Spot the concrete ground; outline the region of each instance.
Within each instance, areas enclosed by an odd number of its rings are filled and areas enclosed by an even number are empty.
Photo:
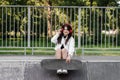
[[[56,57],[52,56],[0,56],[0,61],[8,61],[6,60],[13,61],[40,61],[44,59],[53,59]],[[101,61],[105,62],[108,61],[111,62],[115,62],[113,61],[117,62],[115,61],[119,62],[120,60],[120,56],[83,56],[85,57],[79,56],[74,56],[73,59],[77,59],[82,61],[85,62],[85,61],[92,62],[97,62],[95,61],[103,62]]]
[[[91,56],[79,57],[81,56],[74,57],[72,58],[82,61],[83,64],[81,69],[80,70],[72,71],[68,71],[70,72],[66,75],[57,75],[55,70],[45,70],[41,68],[41,60],[46,59],[51,59],[56,58],[53,56],[0,56],[0,80],[119,80],[120,78],[120,56]]]

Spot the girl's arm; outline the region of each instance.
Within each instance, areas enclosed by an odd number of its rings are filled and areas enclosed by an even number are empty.
[[[59,33],[56,34],[56,35],[51,38],[51,42],[57,44],[57,38],[59,37]]]
[[[74,47],[75,49],[75,42],[73,37],[72,37],[69,43],[69,47],[68,54],[71,58],[72,57],[75,50]]]
[[[73,55],[75,48],[74,50],[75,45],[75,41],[74,41],[73,37],[72,37],[69,43],[69,47],[67,48],[69,48],[68,53],[68,57],[67,55],[66,62],[69,63],[70,63],[71,58]]]
[[[51,38],[51,42],[55,43],[56,45],[57,43],[57,39],[59,36],[61,32],[61,29],[59,29],[56,35]]]

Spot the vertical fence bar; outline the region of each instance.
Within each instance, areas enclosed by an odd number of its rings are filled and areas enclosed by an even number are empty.
[[[87,28],[88,27],[87,16],[87,9],[89,8],[85,8],[85,26],[83,26]],[[85,46],[87,49],[87,37],[88,33],[87,35],[87,30],[85,30]]]
[[[34,55],[34,47],[32,47],[32,55]]]
[[[110,19],[111,18],[108,18],[109,20],[108,24],[109,22],[110,27],[109,25],[109,31],[108,29],[109,33],[110,34],[110,30],[112,30],[112,25],[110,25],[110,23],[112,23],[112,21]],[[112,47],[111,46],[110,44],[111,36],[111,35],[109,35],[108,42],[108,48]],[[112,13],[112,11],[113,10],[109,9],[110,13]],[[113,18],[113,17],[112,16],[112,18]]]
[[[26,46],[24,49],[24,54],[26,57]]]
[[[66,12],[67,18],[67,23],[69,23],[69,19],[68,12],[68,7]],[[65,21],[65,23],[66,23],[66,22]]]
[[[10,28],[10,33],[11,31],[11,15],[12,15],[11,10],[11,6],[10,8],[10,15],[11,13],[10,18],[9,16],[10,20],[9,19],[10,23],[9,21]],[[9,43],[9,46],[11,46],[11,34],[9,38],[10,38],[9,41],[10,39]]]
[[[7,6],[5,10],[6,10],[6,48],[7,46],[7,37],[8,33],[7,28],[8,28],[7,19],[7,9],[8,11]]]
[[[78,48],[82,47],[81,46],[80,42],[81,43],[80,33],[81,21],[81,8],[79,6],[78,11]]]
[[[34,18],[35,16],[34,16],[34,7],[31,7],[32,10],[31,12],[32,13],[32,16],[31,17],[32,17],[32,24],[31,25],[32,25],[30,29],[31,31],[30,30],[31,42],[32,42],[31,47],[32,47],[31,49],[32,49],[32,55],[33,55],[33,48],[34,48],[34,43],[35,41],[34,41],[34,23],[35,23]],[[31,29],[32,29],[32,30]]]
[[[72,8],[70,8],[70,23],[72,23]]]
[[[45,28],[46,26],[45,31],[45,47],[49,46],[48,45],[48,37],[49,35],[47,31],[49,26],[48,25],[48,20],[47,20],[49,13],[48,14],[48,9],[49,7],[46,8],[47,12],[45,18]],[[47,34],[47,35],[46,36],[46,34]]]
[[[73,26],[74,32],[74,37],[76,43],[76,36],[75,31],[76,33],[75,24],[74,22]],[[74,13],[74,17],[73,21],[75,22],[76,18],[75,19],[76,8],[73,9]]]
[[[58,15],[60,15],[60,13],[61,9],[59,7],[58,9]],[[60,25],[60,19],[58,19],[58,26],[62,27]]]
[[[75,22],[73,25],[74,34],[74,38],[76,42],[75,35],[75,31],[76,33],[75,26]],[[73,21],[75,21],[75,7],[73,10],[74,14]]]
[[[45,14],[43,12],[43,34],[42,39],[43,37],[43,43],[42,41],[43,45],[42,47],[45,47],[45,35],[44,37],[45,31]],[[45,12],[45,7],[44,10]]]
[[[38,38],[37,42],[38,40],[38,48],[40,46],[40,8],[38,8],[38,19],[37,20],[39,21],[38,24],[38,37],[36,38]]]
[[[17,43],[17,47],[19,47],[19,39],[18,35],[19,31],[19,20],[21,19],[17,19],[17,24],[16,22],[17,28],[16,29],[17,33],[16,31]],[[15,7],[17,8],[17,15],[19,15],[19,11],[19,7]],[[17,17],[21,18],[19,16]]]
[[[91,15],[92,17],[91,12],[91,7],[89,8],[90,10],[89,14],[90,13],[89,23],[90,29],[89,30],[90,36],[89,47],[90,49],[91,45],[91,38],[93,33],[91,31]]]
[[[98,14],[98,32],[99,30],[98,35],[98,49],[100,46],[100,38],[101,34],[100,21],[100,14]],[[100,7],[98,11],[100,12]]]
[[[102,21],[103,13],[103,9],[105,8],[101,8],[101,49],[102,47],[102,42],[103,44],[102,37],[103,37],[102,34],[102,29],[103,19]]]
[[[41,11],[39,9],[39,14],[38,12],[39,16],[39,19],[38,17],[39,21],[39,48],[41,44],[41,39],[40,41],[41,37]],[[40,9],[41,9],[41,8],[40,7]]]
[[[33,30],[34,34],[34,46],[32,47],[36,47],[36,22],[37,24],[36,18],[37,14],[36,16],[36,7],[34,7],[34,32]]]
[[[46,20],[47,25],[45,26],[47,26],[47,30],[49,30],[48,27],[49,29],[49,19],[48,21],[49,17],[48,19],[49,14],[49,10],[48,12],[49,7],[48,5],[47,10],[47,14],[46,18],[47,22]],[[46,35],[47,34],[46,36],[45,34],[46,40],[47,42],[45,47],[48,47],[48,40],[49,32],[47,31]]]
[[[105,9],[105,34],[106,32],[106,7]],[[106,47],[106,33],[105,35],[105,49]]]
[[[19,24],[18,25],[19,29],[18,27],[19,37],[20,41],[18,41],[19,43],[19,47],[23,47],[21,45],[21,41],[22,41],[20,28],[22,17],[23,16],[19,16],[19,23],[18,21]],[[22,15],[21,11],[21,7],[19,7],[19,13],[18,14]]]
[[[23,29],[22,34],[23,32],[22,40],[23,38],[22,42],[22,46],[25,47],[24,43],[26,42],[25,39],[26,33],[25,35],[26,31],[25,29],[26,27],[26,21],[24,25],[23,24]],[[26,20],[26,16],[24,15],[25,13],[24,7],[25,8],[24,6],[22,9],[23,14],[22,12],[23,17],[23,20],[27,21]]]
[[[65,17],[62,19],[64,19],[62,23],[63,25],[65,22]],[[63,15],[65,11],[65,10],[63,7]]]
[[[15,28],[15,21],[16,23],[15,18],[16,13],[14,12],[16,12],[16,8],[14,6],[13,10],[14,14],[13,12],[14,16],[13,14],[14,17],[13,20],[14,24],[13,22],[14,26],[13,24],[14,33],[15,31],[16,32]],[[13,45],[15,48],[15,40],[13,40]],[[14,39],[15,37],[15,35],[16,33],[14,35]]]
[[[114,35],[117,34],[115,31],[117,30],[115,29],[114,25],[115,27],[114,22],[113,20],[112,29],[114,32],[115,34],[113,35],[112,36],[112,49],[114,46]],[[114,10],[115,10],[114,8],[113,13],[113,19],[115,20]]]
[[[24,31],[23,36],[24,34],[23,38],[24,42],[23,40],[23,47],[26,47],[26,43],[25,45],[26,41],[26,24],[25,22],[23,29]],[[23,11],[23,16],[26,21],[26,14],[25,16],[26,10],[24,6]]]
[[[20,21],[20,40],[21,38],[20,43],[20,47],[23,47],[23,38],[21,32],[21,27],[22,29],[21,25],[22,27],[22,23],[24,27],[24,24]],[[23,13],[22,10],[23,12],[23,7],[20,7],[20,12],[22,16],[20,17],[21,18],[19,19],[23,21],[24,15],[23,17]]]
[[[31,45],[29,46],[33,47],[33,40],[34,42],[33,38],[33,34],[34,22],[34,9],[35,8],[31,7],[31,23],[32,21],[31,25],[30,34]]]
[[[30,14],[31,14],[30,11],[30,6],[28,6],[28,47],[30,47],[30,32],[31,24],[29,23],[31,23],[30,19],[31,21]]]
[[[26,21],[23,27],[23,36],[22,37],[23,39],[22,42],[23,40],[22,45],[23,47],[27,47],[25,46],[26,40]],[[24,6],[22,10],[23,10],[23,20],[27,21],[26,20],[26,14],[25,16],[26,11],[24,10],[26,10]]]
[[[97,30],[96,28],[97,32],[96,31],[97,34],[97,43],[96,44],[98,48],[99,35],[99,16],[98,12],[96,12],[97,14],[96,13],[97,17],[97,25],[96,23],[97,28],[96,26]],[[95,8],[98,10],[99,12],[99,8]]]
[[[110,32],[111,29],[110,28],[112,25],[109,24],[113,22],[110,22],[110,18],[107,17],[107,19],[109,19],[108,24],[110,25],[109,28],[108,32],[109,30],[109,36],[108,41],[107,45],[108,43],[108,47],[109,49],[111,45],[110,44],[110,38],[111,40],[110,35],[111,37]],[[109,14],[113,12],[109,9],[107,10],[109,10]]]
[[[50,38],[52,34],[51,33],[52,29],[51,31],[51,19],[50,21],[51,17],[51,7],[49,5],[47,8],[47,30],[49,31],[46,31],[48,35],[47,36],[47,47],[49,47],[49,42],[50,44],[49,38]]]
[[[2,48],[3,46],[3,35],[4,37],[3,33],[4,35],[3,30],[3,16],[4,18],[3,11],[3,6],[2,9],[2,22],[1,20],[2,24]]]
[[[84,50],[84,46],[82,49],[82,59],[86,59],[85,58],[84,55],[85,57]]]
[[[36,14],[35,21],[35,33],[34,31],[35,35],[35,46],[33,47],[37,47],[38,41],[37,40],[38,32],[37,31],[38,27],[37,23],[38,25],[38,19],[37,21],[38,14],[37,16],[38,12],[37,10],[38,8],[36,6],[35,11],[35,16]]]
[[[25,29],[26,25],[25,27],[26,23],[25,22],[23,29],[23,37],[21,38],[23,38],[22,42],[23,40],[22,45],[24,48],[25,46],[25,42],[26,30]],[[23,14],[21,15],[23,15],[23,19],[25,19],[25,15],[24,14],[25,14],[24,7],[22,8]]]
[[[116,8],[116,29],[118,29],[118,9],[120,8]],[[117,44],[118,40],[117,42],[118,38],[118,34],[116,34],[116,49],[117,47],[118,42]]]
[[[32,17],[32,28],[31,32],[32,42],[32,47],[34,47],[34,42],[35,44],[34,38],[34,34],[35,22],[35,18],[34,20],[35,15],[34,11],[35,11],[34,7],[32,7],[32,14],[33,12]]]
[[[17,29],[18,33],[17,31],[18,37],[18,47],[20,47],[20,40],[21,42],[20,34],[20,30],[19,32],[20,26],[20,21],[21,19],[19,15],[18,26],[17,24],[18,27]],[[20,6],[18,9],[18,16],[20,13]]]
[[[84,13],[82,18],[83,20],[82,27],[83,33],[83,37],[82,41],[83,45],[82,43],[83,49],[85,46],[85,38],[84,40],[85,36],[85,30],[84,32],[85,25],[85,21],[84,17],[85,19],[85,15]],[[85,14],[85,8],[82,8],[82,9]]]
[[[94,11],[93,15],[94,13],[93,18],[93,34],[94,32],[93,41],[93,48],[95,44],[95,34],[96,36],[95,31],[95,27],[96,29],[95,24],[95,9],[97,8],[93,8],[94,10]]]
[[[53,35],[53,29],[52,18],[53,18],[52,11],[50,15],[50,19],[51,29],[51,34],[52,32],[51,38]],[[52,47],[52,44],[50,39],[50,47]],[[51,6],[51,11],[53,10]]]
[[[25,31],[24,40],[24,47],[27,47],[27,35],[26,37],[27,33],[26,35],[27,30],[26,27],[27,29],[27,24],[25,24],[24,31]],[[24,17],[26,17],[25,20],[27,17],[27,14],[26,16],[27,11],[26,13],[27,8],[25,6],[24,9]]]
[[[36,30],[35,29],[36,36],[35,34],[36,38],[36,42],[34,43],[36,43],[36,47],[38,47],[38,43],[39,45],[38,40],[38,29],[39,31],[38,22],[39,22],[38,17],[39,17],[38,12],[38,7],[36,7],[36,28],[35,26]]]
[[[56,13],[55,16],[54,20],[55,24],[54,23],[55,26],[55,30],[54,28],[56,34]],[[54,8],[54,10],[55,10],[55,9]],[[60,28],[60,27],[59,26],[59,28]]]

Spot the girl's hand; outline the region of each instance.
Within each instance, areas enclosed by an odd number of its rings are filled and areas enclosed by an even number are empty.
[[[58,34],[61,34],[61,30],[63,29],[59,29],[58,32]]]
[[[72,58],[68,55],[66,59],[66,63],[70,63],[71,59]]]

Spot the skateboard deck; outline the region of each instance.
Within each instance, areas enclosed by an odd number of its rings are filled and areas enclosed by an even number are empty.
[[[79,60],[73,59],[69,62],[71,63],[65,63],[67,62],[63,59],[45,59],[41,61],[41,66],[43,69],[52,70],[62,69],[73,70],[77,70],[81,69],[82,65],[82,62]]]

